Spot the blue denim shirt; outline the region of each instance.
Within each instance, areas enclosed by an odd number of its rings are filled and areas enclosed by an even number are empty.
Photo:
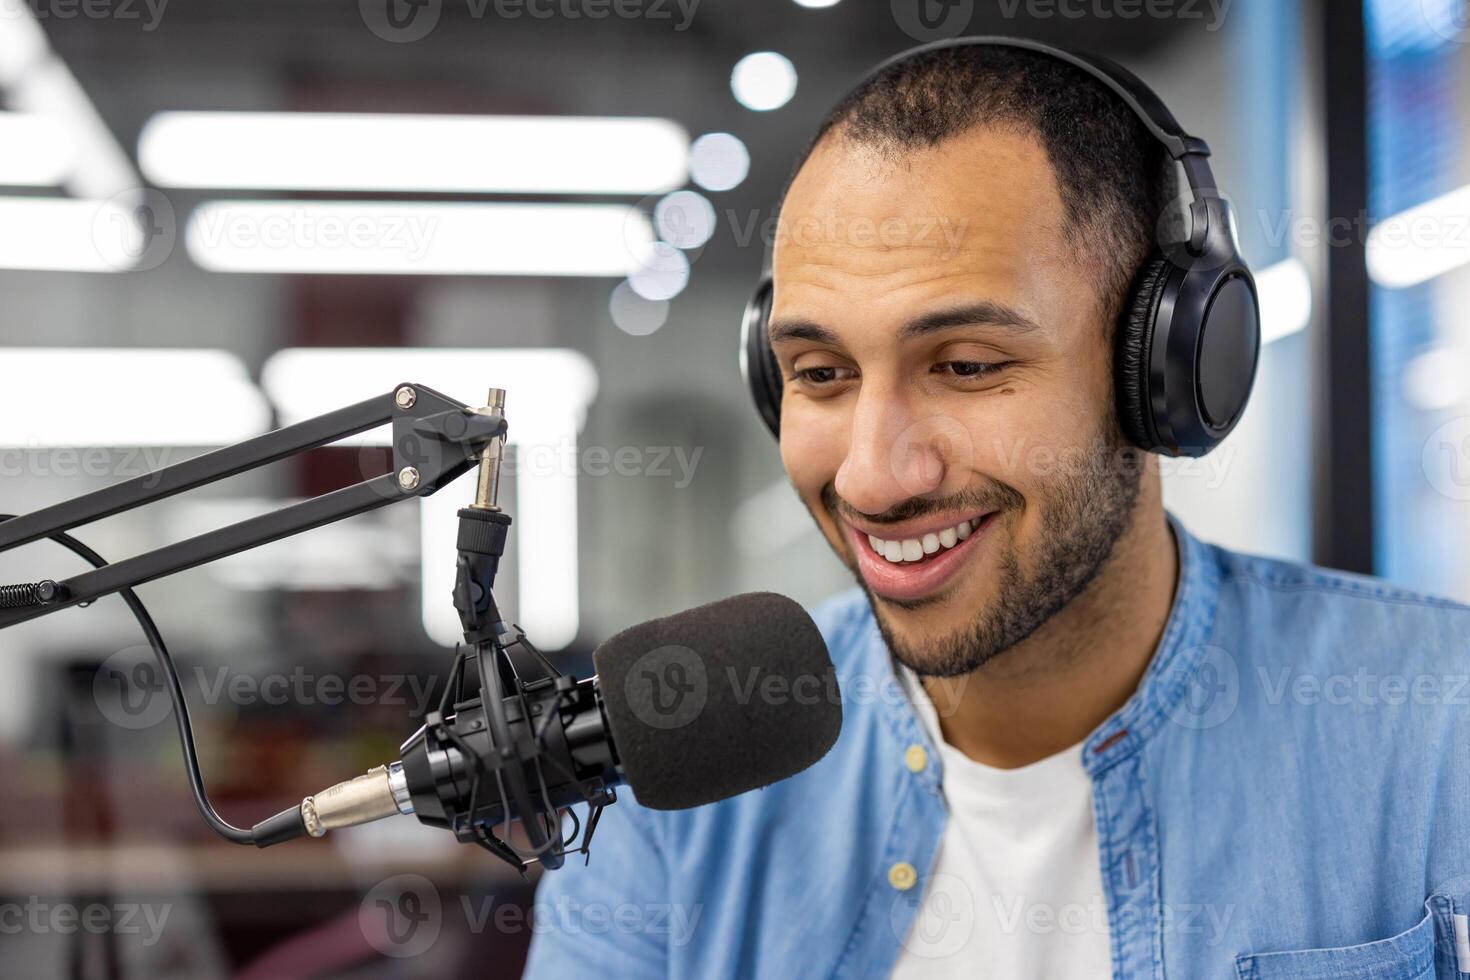
[[[1233,553],[1198,541],[1174,522],[1181,567],[1173,607],[1155,655],[1138,690],[1079,749],[1092,780],[1114,978],[1468,980],[1470,937],[1456,955],[1456,918],[1470,913],[1470,608],[1359,577]],[[892,969],[922,901],[947,817],[937,752],[909,752],[927,741],[860,592],[852,589],[814,612],[838,669],[845,712],[841,737],[820,763],[783,783],[693,811],[657,812],[638,806],[629,793],[603,817],[587,868],[576,861],[542,878],[528,975],[545,980],[583,976],[700,978],[885,977]],[[992,914],[982,896],[971,914]]]

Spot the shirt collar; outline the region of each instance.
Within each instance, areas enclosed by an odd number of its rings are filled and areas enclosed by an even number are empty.
[[[1178,552],[1178,575],[1173,604],[1156,650],[1134,695],[1083,743],[1083,764],[1094,777],[1137,752],[1163,724],[1173,722],[1189,727],[1204,727],[1197,715],[1198,703],[1186,698],[1197,669],[1210,653],[1205,643],[1212,630],[1220,583],[1219,568],[1208,547],[1190,534],[1171,513],[1168,518]]]

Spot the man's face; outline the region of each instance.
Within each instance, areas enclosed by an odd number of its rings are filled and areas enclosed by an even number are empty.
[[[964,674],[1023,639],[1087,587],[1126,529],[1140,488],[1137,454],[1126,452],[1113,407],[1110,331],[1099,304],[1100,266],[1066,239],[1063,206],[1045,150],[1030,136],[985,127],[897,158],[835,138],[826,139],[802,167],[782,207],[774,259],[775,291],[770,335],[784,378],[780,449],[789,477],[833,548],[864,585],[888,644],[900,661],[923,674]]]

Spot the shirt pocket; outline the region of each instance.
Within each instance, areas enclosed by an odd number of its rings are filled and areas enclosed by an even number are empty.
[[[1236,972],[1239,980],[1431,980],[1435,979],[1436,915],[1428,910],[1423,919],[1415,926],[1391,938],[1353,946],[1277,952],[1240,954],[1236,959]]]

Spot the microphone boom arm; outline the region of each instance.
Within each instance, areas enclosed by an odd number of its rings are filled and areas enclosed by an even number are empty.
[[[149,473],[53,506],[0,522],[0,552],[29,543],[290,457],[391,422],[393,471],[385,474],[57,582],[45,581],[33,588],[30,604],[0,609],[0,629],[129,588],[411,497],[426,497],[476,464],[485,446],[502,442],[507,425],[501,412],[471,408],[425,386],[405,382],[388,393]]]
[[[561,674],[515,627],[504,622],[491,594],[511,522],[497,501],[506,430],[503,389],[491,389],[487,406],[472,408],[421,384],[403,383],[387,393],[25,515],[0,519],[0,552],[48,537],[79,548],[66,531],[276,462],[391,422],[393,470],[391,472],[111,564],[91,553],[95,569],[66,579],[0,588],[0,629],[118,592],[135,610],[170,680],[191,787],[206,822],[228,840],[262,847],[397,813],[413,813],[498,856],[524,874],[529,860],[558,868],[581,830],[579,852],[585,855],[602,810],[617,799],[612,787],[622,774],[614,754],[586,747],[606,724],[595,685]],[[404,745],[406,759],[431,788],[411,799],[401,762],[339,784],[245,830],[226,824],[209,804],[198,769],[186,707],[168,654],[133,592],[132,587],[405,499],[427,496],[478,464],[479,478],[474,504],[460,510],[454,600],[468,648],[457,653],[442,701]],[[589,806],[588,823],[562,838],[561,809],[574,801]],[[513,813],[521,815],[530,850],[515,848],[504,829]],[[529,656],[540,677],[522,677],[512,650]],[[569,717],[587,719],[573,732],[566,723]],[[462,779],[468,781],[467,803],[458,794]]]

